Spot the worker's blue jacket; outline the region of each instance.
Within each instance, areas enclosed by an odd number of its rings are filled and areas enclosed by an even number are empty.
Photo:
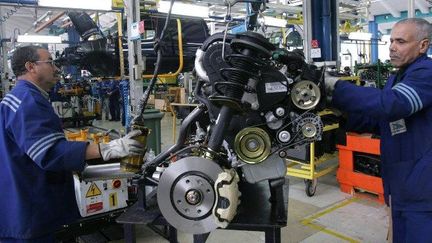
[[[72,171],[83,171],[85,164],[85,158],[86,142],[76,142],[66,141],[59,118],[55,113],[48,99],[44,97],[38,88],[30,82],[23,80],[19,80],[15,88],[4,97],[0,103],[0,190],[1,194],[0,201],[0,238],[10,238],[25,239],[38,237],[52,233],[61,226],[77,218],[79,214],[76,202],[72,175]]]
[[[383,178],[385,195],[387,200],[390,193],[392,200],[392,205],[395,210],[426,211],[432,211],[432,83],[432,60],[423,54],[401,72],[397,75],[392,75],[382,90],[374,88],[356,86],[347,82],[337,81],[333,96],[333,103],[336,107],[349,113],[348,126],[360,132],[370,131],[380,135],[381,141],[382,177]]]

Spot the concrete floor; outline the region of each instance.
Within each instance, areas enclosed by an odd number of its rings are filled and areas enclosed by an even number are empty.
[[[336,172],[334,171],[324,176],[319,178],[316,192],[313,197],[308,197],[305,192],[305,185],[302,178],[288,177],[290,186],[289,190],[288,225],[282,229],[281,242],[285,243],[298,242],[309,243],[318,242],[322,243],[351,242],[371,242],[376,243],[387,242],[388,217],[386,207],[372,199],[354,197],[339,190],[339,185],[336,179]],[[259,243],[264,242],[264,233],[247,231],[221,230],[213,231],[207,241],[208,243],[235,242]],[[170,113],[166,113],[161,122],[162,144],[162,151],[173,144],[172,125],[172,117]],[[137,242],[159,243],[167,241],[145,226],[137,226]],[[101,121],[96,121],[94,125],[106,128],[118,129],[121,125],[117,122]],[[179,233],[179,242],[184,243],[193,242],[191,235]],[[175,124],[181,125],[178,119]],[[113,242],[119,243],[123,240]]]

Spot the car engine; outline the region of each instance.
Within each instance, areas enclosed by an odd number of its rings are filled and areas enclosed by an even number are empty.
[[[195,89],[195,97],[201,104],[183,120],[177,142],[170,148],[144,164],[144,174],[157,182],[157,204],[164,218],[177,229],[186,233],[201,234],[210,232],[219,227],[224,228],[234,219],[242,199],[239,183],[243,182],[252,184],[267,180],[280,182],[278,186],[285,182],[287,149],[320,140],[323,132],[323,124],[317,112],[323,109],[325,101],[323,70],[306,63],[301,52],[278,49],[260,34],[250,31],[239,34],[216,34],[209,37],[197,52],[195,62],[195,69],[198,79]]]

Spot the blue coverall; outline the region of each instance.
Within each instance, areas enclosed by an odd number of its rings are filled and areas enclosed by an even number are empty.
[[[107,93],[108,94],[109,102],[109,107],[111,118],[111,120],[116,121],[120,121],[120,98],[119,83],[118,81],[112,80],[109,84],[109,89]]]
[[[105,120],[108,120],[109,118],[109,104],[108,95],[107,93],[110,87],[108,82],[102,81],[103,82],[99,82],[99,96],[101,104],[101,116],[105,116]]]
[[[333,103],[335,107],[349,113],[348,129],[360,132],[373,132],[380,135],[381,143],[382,176],[386,201],[390,194],[392,206],[394,242],[431,242],[432,222],[432,86],[432,60],[423,54],[396,75],[391,76],[382,91],[375,88],[361,87],[342,81],[337,82],[333,94]]]
[[[49,101],[36,86],[26,80],[19,80],[13,90],[6,95],[0,103],[0,190],[2,195],[0,199],[0,242],[9,242],[18,239],[30,239],[39,238],[54,239],[53,234],[62,225],[67,224],[79,217],[79,213],[76,202],[72,175],[72,171],[82,171],[85,166],[85,158],[86,142],[74,142],[66,140],[61,125],[61,121],[54,111]]]

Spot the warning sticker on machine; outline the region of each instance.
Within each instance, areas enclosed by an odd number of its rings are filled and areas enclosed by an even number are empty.
[[[93,213],[99,211],[103,209],[103,202],[96,202],[98,203],[94,203],[86,206],[87,214]]]
[[[97,186],[95,183],[92,183],[89,188],[86,194],[86,196],[87,198],[96,196],[101,195],[101,191]]]
[[[283,82],[277,82],[265,83],[265,92],[268,93],[274,93],[287,92],[287,82],[285,81],[281,81]]]

